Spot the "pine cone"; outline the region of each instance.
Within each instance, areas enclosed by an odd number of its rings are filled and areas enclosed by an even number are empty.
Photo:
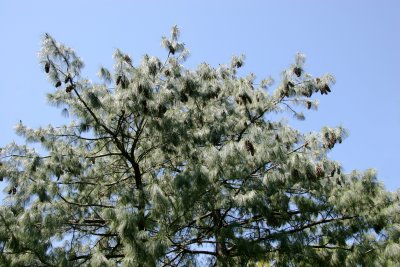
[[[76,85],[72,84],[68,86],[67,86],[65,90],[66,90],[67,93],[70,93],[74,88],[75,90],[75,86]]]
[[[57,81],[55,85],[56,89],[57,88],[61,86],[61,81]]]
[[[46,73],[49,73],[50,67],[50,63],[48,62],[45,63],[45,68],[44,68]]]
[[[323,169],[320,165],[317,165],[316,169],[316,173],[317,177],[322,178],[320,177],[324,177],[325,173]]]
[[[160,117],[165,114],[166,110],[167,112],[167,107],[164,105],[160,105],[158,108],[158,116]]]
[[[241,94],[240,93],[239,97],[242,101],[242,102],[245,106],[248,102],[249,103],[251,104],[252,102],[251,98],[245,93]]]
[[[188,96],[183,92],[180,93],[180,98],[181,102],[185,103],[186,102],[188,101]]]
[[[336,143],[336,139],[337,140],[335,135],[333,133],[332,136],[330,138],[329,143],[329,147],[328,145],[329,149],[332,149]]]
[[[243,65],[242,61],[238,60],[237,60],[234,65],[236,68],[239,68],[243,66]]]
[[[304,91],[303,90],[302,95],[306,97],[311,97],[312,95],[312,91]]]
[[[10,194],[15,195],[17,191],[16,187],[14,187],[7,192],[9,193],[7,194],[12,195]]]
[[[70,76],[68,74],[65,78],[64,82],[65,84],[69,82],[72,82],[72,80]]]
[[[175,49],[172,45],[173,44],[169,44],[168,46],[169,52],[173,55],[174,55],[176,50]]]
[[[327,95],[330,91],[331,93],[330,87],[326,84],[318,89],[320,89],[320,91],[321,95],[325,94]]]
[[[122,77],[121,82],[121,86],[124,90],[125,89],[129,86],[129,82],[127,78],[124,76],[125,77]]]
[[[295,67],[293,70],[293,72],[297,75],[295,76],[300,77],[302,73],[302,69],[299,67]]]
[[[130,57],[127,55],[124,56],[124,61],[128,63],[130,65],[132,65],[132,61]]]
[[[141,102],[142,108],[143,106],[143,111],[144,113],[148,113],[149,110],[147,104],[147,102],[144,98]]]
[[[119,75],[116,80],[116,85],[119,85],[121,81],[122,77],[123,76]]]
[[[284,96],[289,97],[290,95],[289,90],[290,92],[290,89],[294,87],[294,84],[290,81],[288,81],[285,87],[283,92],[281,92],[282,96]]]
[[[245,147],[248,152],[250,152],[251,155],[254,156],[255,150],[255,149],[252,143],[248,140],[246,140],[245,143]]]
[[[252,104],[252,100],[249,95],[245,94],[243,95],[245,96],[243,96],[245,100],[245,102],[247,102],[251,104]]]

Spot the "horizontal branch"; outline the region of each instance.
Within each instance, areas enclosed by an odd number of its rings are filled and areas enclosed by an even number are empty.
[[[87,204],[77,203],[69,201],[62,196],[62,195],[58,193],[57,195],[64,201],[69,204],[71,205],[75,205],[81,207],[96,207],[111,208],[115,208],[115,206],[112,206],[100,204]]]
[[[302,226],[302,227],[283,232],[278,233],[280,234],[284,233],[285,234],[289,234],[299,232],[306,229],[322,224],[328,223],[336,221],[346,220],[353,219],[359,216],[356,215],[354,216],[344,216],[339,218],[325,219],[311,223]]]
[[[308,247],[316,249],[326,249],[339,250],[354,251],[350,248],[342,247],[333,246],[319,245],[318,246],[316,245],[310,245],[312,246],[306,246]]]
[[[82,255],[73,257],[68,259],[70,261],[74,261],[82,259],[88,259],[92,257],[91,253],[86,255]],[[123,254],[107,254],[109,255],[104,255],[107,259],[118,258],[123,258],[126,256]]]

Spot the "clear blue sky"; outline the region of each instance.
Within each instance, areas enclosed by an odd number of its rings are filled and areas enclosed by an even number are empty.
[[[245,54],[247,58],[244,72],[253,72],[260,77],[271,75],[278,80],[280,71],[291,63],[296,52],[301,51],[307,55],[307,71],[317,76],[327,72],[333,73],[338,81],[331,94],[320,98],[320,108],[318,112],[307,112],[305,122],[295,122],[294,126],[305,131],[318,130],[325,125],[335,126],[342,125],[349,129],[350,137],[330,154],[331,158],[342,162],[346,170],[375,168],[389,190],[400,188],[400,134],[400,91],[399,87],[400,59],[400,1],[231,1],[145,1],[58,1],[0,0],[0,75],[1,79],[0,116],[0,147],[14,140],[20,141],[13,132],[13,127],[20,119],[30,127],[52,124],[61,124],[66,121],[59,109],[45,105],[45,94],[53,89],[40,68],[37,58],[41,36],[46,32],[70,46],[84,59],[86,64],[85,76],[94,79],[99,66],[112,67],[111,55],[115,49],[119,48],[131,55],[136,64],[144,53],[166,55],[160,46],[160,36],[168,35],[172,25],[178,24],[182,30],[182,37],[192,53],[186,66],[193,67],[204,61],[216,66],[220,63],[227,63],[233,54]]]

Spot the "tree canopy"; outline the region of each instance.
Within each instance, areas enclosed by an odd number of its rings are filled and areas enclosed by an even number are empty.
[[[100,67],[98,83],[82,77],[83,62],[72,49],[56,41],[48,33],[44,36],[39,57],[40,63],[54,89],[47,96],[48,102],[60,108],[70,119],[70,124],[32,129],[19,122],[15,131],[27,141],[22,145],[12,143],[1,149],[0,178],[5,181],[7,195],[0,209],[0,261],[3,266],[317,266],[394,266],[400,263],[399,194],[386,191],[373,171],[344,173],[340,163],[328,158],[327,153],[347,136],[343,127],[324,127],[319,132],[301,133],[273,114],[280,113],[304,120],[303,110],[317,109],[317,96],[330,94],[335,78],[329,74],[315,77],[306,72],[304,54],[296,54],[294,63],[282,72],[280,81],[275,85],[271,78],[259,79],[253,73],[242,77],[237,71],[244,63],[244,56],[234,56],[230,63],[213,67],[205,62],[192,71],[183,66],[189,52],[179,38],[179,28],[173,27],[170,37],[161,39],[168,55],[162,60],[146,54],[136,65],[129,55],[119,50],[114,53],[114,71]],[[40,144],[41,149],[34,149],[32,144]]]

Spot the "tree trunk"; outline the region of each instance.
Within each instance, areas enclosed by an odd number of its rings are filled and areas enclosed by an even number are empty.
[[[228,266],[227,264],[227,260],[229,255],[229,251],[227,250],[226,243],[226,239],[222,233],[221,235],[221,229],[223,226],[223,218],[222,218],[220,210],[215,210],[212,212],[212,216],[214,224],[215,232],[215,236],[216,242],[215,251],[217,258],[217,262],[218,266]]]

